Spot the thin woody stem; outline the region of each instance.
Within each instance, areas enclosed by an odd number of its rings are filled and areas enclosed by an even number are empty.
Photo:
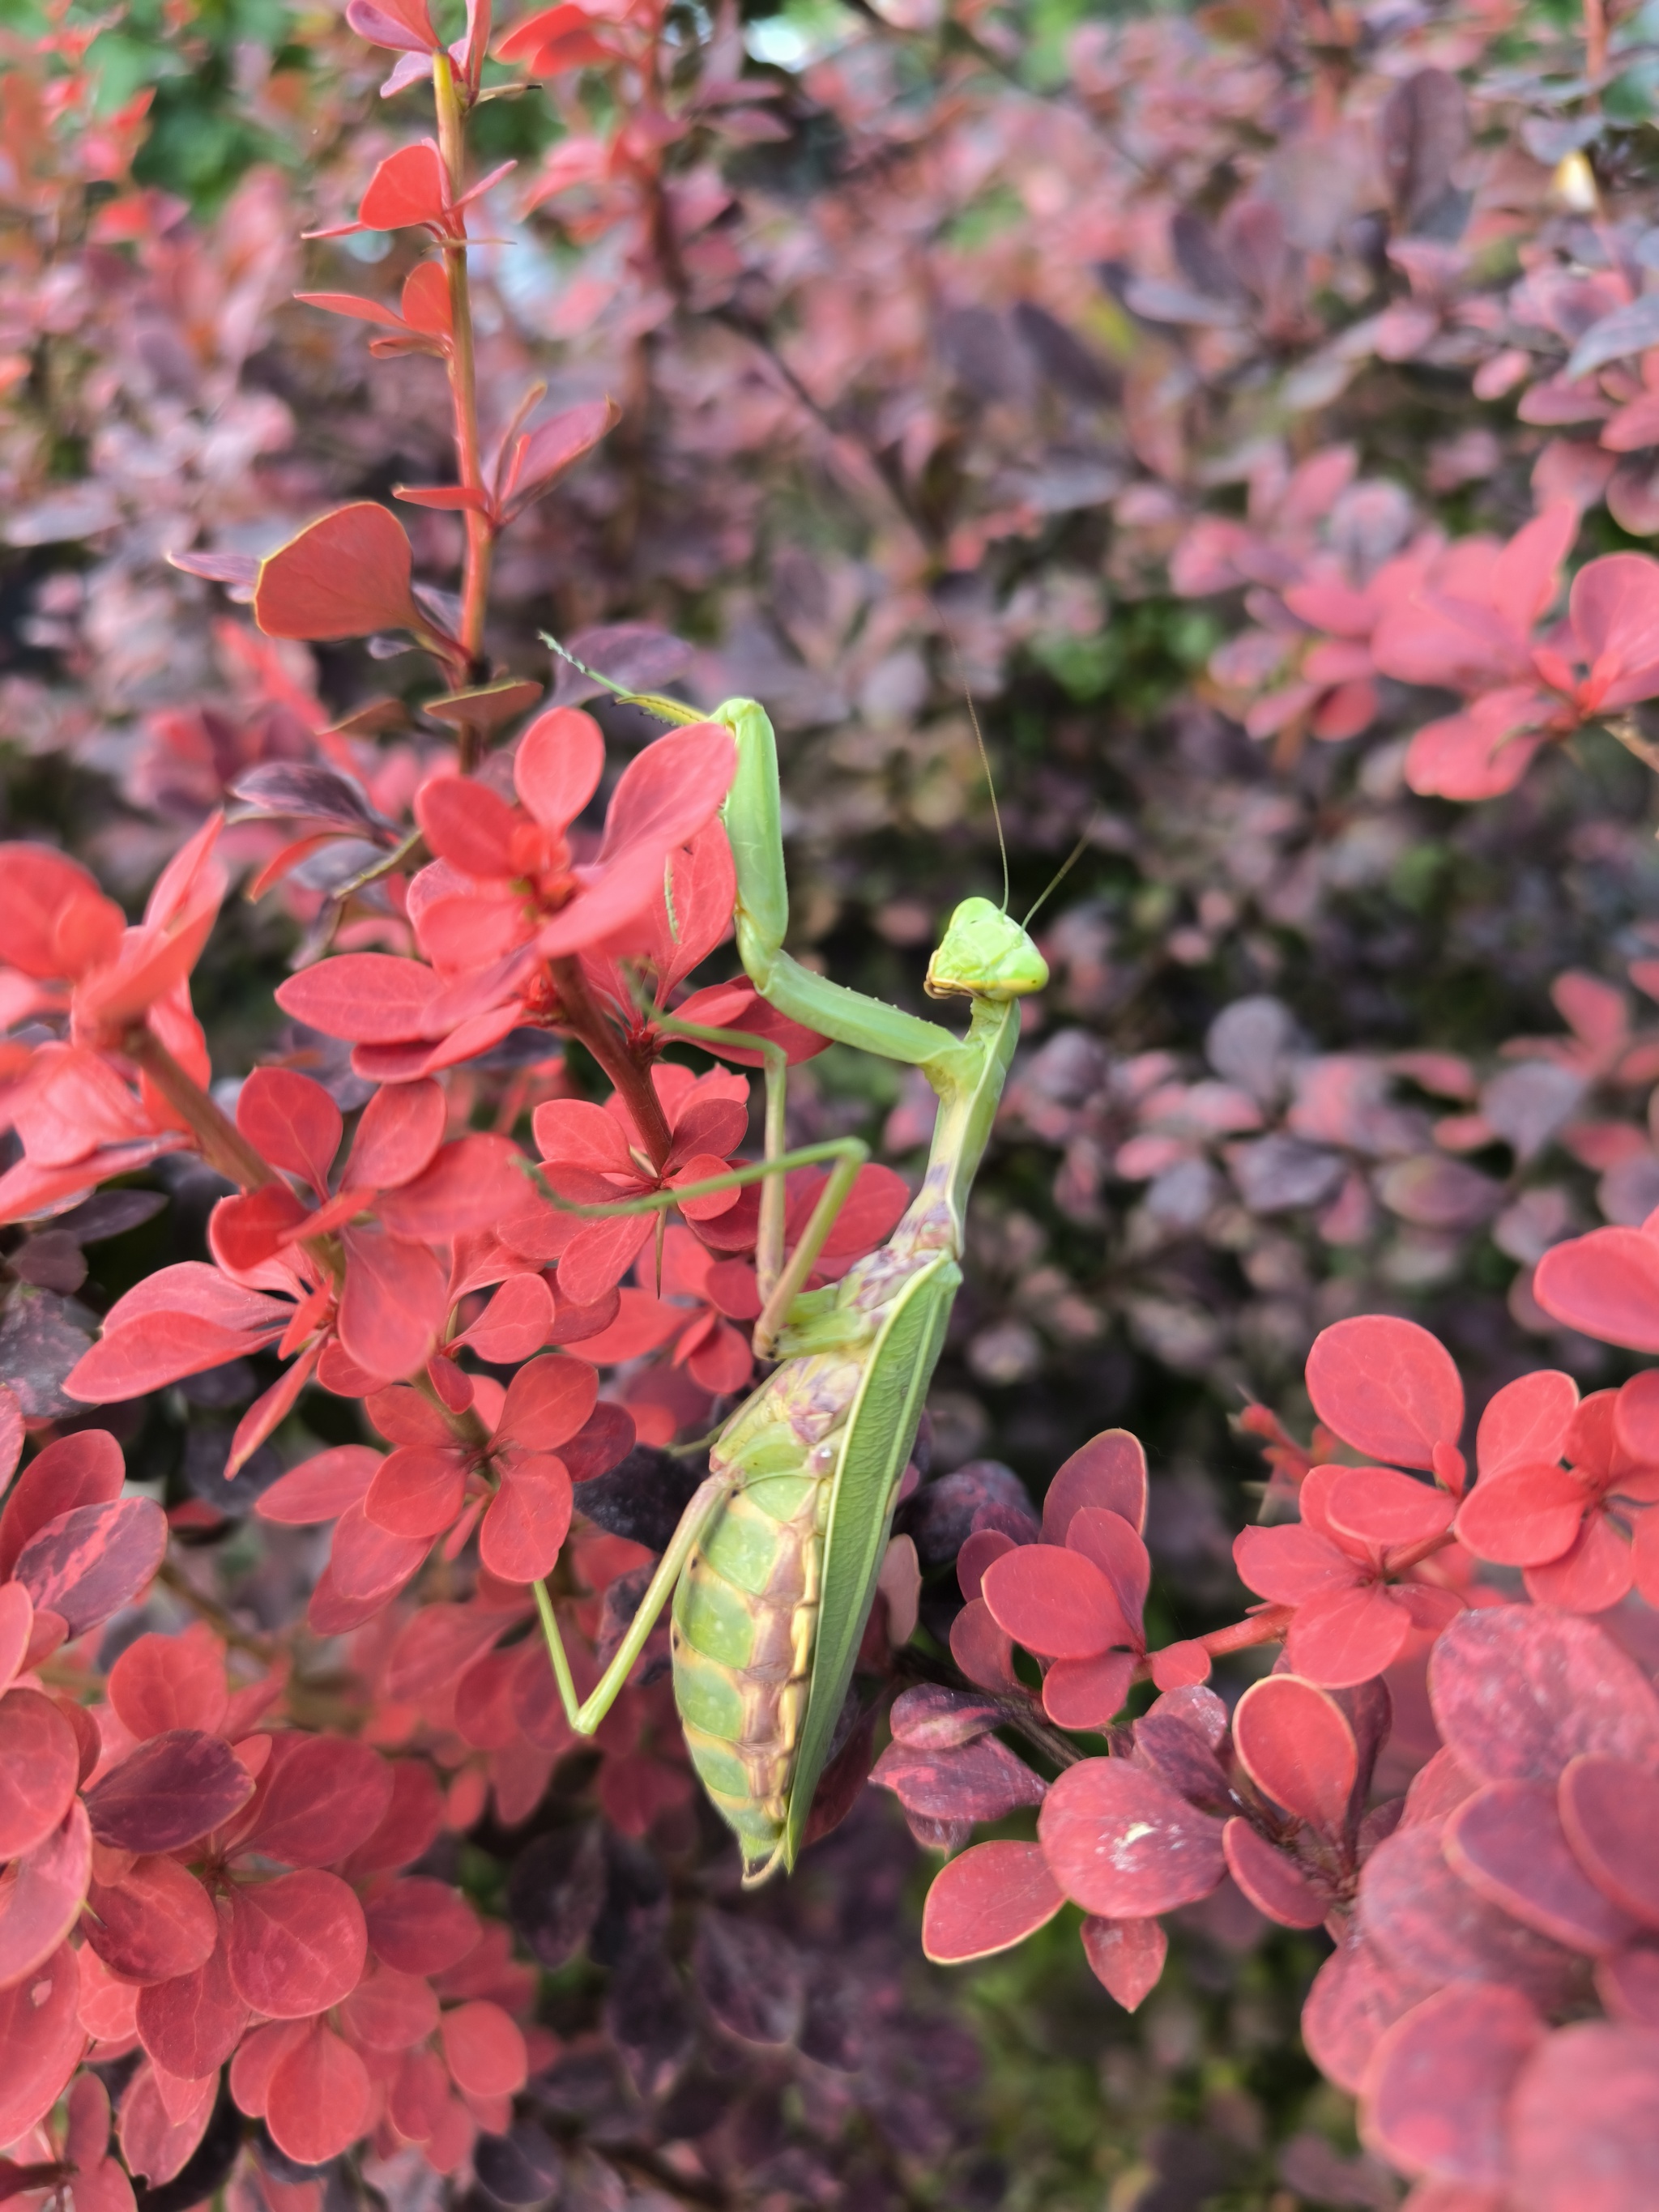
[[[463,488],[483,490],[466,238],[463,235],[443,242],[453,335],[447,368],[453,401],[458,477]],[[467,659],[459,685],[480,681],[487,672],[483,658],[484,628],[493,560],[494,526],[489,515],[469,507],[464,514],[466,543],[462,596],[461,642]],[[441,50],[433,57],[433,76],[440,149],[453,199],[465,190],[465,113],[450,56]],[[464,774],[475,765],[485,736],[484,725],[461,725],[459,763]]]
[[[147,1024],[137,1024],[123,1037],[122,1050],[145,1075],[191,1131],[199,1155],[210,1166],[246,1193],[277,1182],[281,1179],[242,1135],[231,1120],[176,1060]]]
[[[621,1043],[593,1000],[576,957],[569,956],[548,962],[560,1001],[560,1023],[592,1054],[621,1095],[653,1165],[660,1171],[672,1150],[672,1135],[647,1069],[637,1063]]]
[[[1286,1605],[1268,1606],[1242,1621],[1194,1638],[1212,1658],[1283,1638],[1294,1616],[1295,1607]],[[1149,1654],[1138,1662],[1132,1679],[1138,1681],[1152,1679],[1152,1662],[1158,1655]]]

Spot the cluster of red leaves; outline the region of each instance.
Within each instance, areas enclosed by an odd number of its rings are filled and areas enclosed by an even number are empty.
[[[40,1665],[137,1596],[160,1565],[166,1528],[150,1500],[122,1498],[123,1458],[106,1432],[88,1429],[51,1443],[28,1463],[0,1516],[5,1691],[0,1697],[0,1852],[12,1865],[0,1894],[0,2000],[7,2064],[0,2094],[0,2134],[26,2164],[93,2169],[106,2142],[108,2114],[71,2100],[68,2148],[34,2140],[76,2063],[143,2055],[122,2093],[118,2131],[127,2170],[159,2185],[179,2172],[203,2138],[227,2063],[233,2096],[292,2160],[311,2166],[374,2134],[386,2152],[413,2142],[443,2172],[464,2160],[477,2126],[500,2132],[530,2061],[520,2027],[532,1986],[463,1900],[440,1881],[403,1874],[432,1844],[445,1809],[430,1765],[417,1757],[392,1760],[348,1736],[305,1734],[275,1719],[285,1687],[280,1668],[232,1686],[223,1646],[208,1627],[138,1637],[113,1664],[94,1711],[42,1680]],[[23,1437],[8,1393],[13,1463]],[[103,2181],[115,2206],[125,2181],[118,2167]]]
[[[1541,1370],[1501,1389],[1480,1419],[1473,1487],[1458,1444],[1465,1409],[1458,1371],[1437,1341],[1413,1323],[1377,1316],[1334,1324],[1314,1345],[1306,1376],[1323,1440],[1383,1465],[1313,1461],[1267,1421],[1297,1522],[1245,1530],[1236,1547],[1241,1576],[1271,1601],[1239,1631],[1145,1651],[1144,1464],[1131,1437],[1099,1437],[1057,1474],[1045,1504],[1042,1543],[988,1526],[963,1544],[954,1656],[986,1694],[922,1687],[902,1694],[874,1778],[895,1790],[921,1839],[953,1851],[927,1897],[925,1947],[939,1960],[976,1959],[1021,1942],[1070,1901],[1082,1909],[1084,1952],[1104,1986],[1133,2009],[1159,1978],[1168,1943],[1159,1917],[1231,1886],[1270,1922],[1329,1931],[1338,1947],[1314,1984],[1303,2024],[1309,2050],[1330,2078],[1360,2096],[1364,2136],[1441,2212],[1569,2212],[1592,2165],[1607,2206],[1634,2206],[1659,2154],[1659,1892],[1652,1878],[1651,1829],[1659,1814],[1659,1698],[1643,1668],[1583,1613],[1607,1613],[1650,1570],[1650,1376],[1581,1400],[1570,1376]],[[1373,1776],[1395,1723],[1389,1674],[1406,1691],[1425,1660],[1434,1748],[1405,1795],[1372,1799]],[[1250,1639],[1284,1642],[1275,1668],[1229,1706],[1202,1682],[1212,1656]],[[1057,1744],[1031,1727],[1036,1717],[1107,1745],[1067,1756],[1047,1781],[998,1734],[1020,1735],[1054,1760]],[[1036,1839],[964,1844],[975,1821],[1002,1819],[1036,1806]],[[1524,1570],[1530,1607],[1480,1578],[1485,1561]],[[1132,1723],[1118,1720],[1133,1680],[1149,1675],[1162,1692]],[[1039,1690],[1012,1663],[1016,1641],[1039,1663]]]

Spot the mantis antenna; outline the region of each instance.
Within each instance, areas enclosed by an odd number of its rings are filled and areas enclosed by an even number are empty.
[[[538,632],[542,642],[568,664],[623,702],[637,707],[671,724],[696,722],[703,719],[697,712],[678,702],[654,695],[635,693],[580,659],[550,633]]]
[[[1021,927],[1028,928],[1032,920],[1081,856],[1088,842],[1099,812],[1097,805],[1072,851],[1024,916]]]
[[[1010,880],[1008,856],[993,771],[986,744],[954,634],[942,613],[939,618],[950,647],[985,771],[1000,851],[1003,878],[1002,912],[1006,915],[1010,896]]]

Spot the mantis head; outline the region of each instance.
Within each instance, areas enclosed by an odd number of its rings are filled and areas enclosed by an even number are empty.
[[[929,965],[925,986],[930,997],[964,996],[1004,1001],[1042,990],[1048,981],[1048,965],[1024,927],[987,898],[972,897],[957,905]]]

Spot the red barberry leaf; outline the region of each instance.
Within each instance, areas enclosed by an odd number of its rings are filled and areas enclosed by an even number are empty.
[[[374,1526],[395,1536],[430,1540],[448,1528],[460,1511],[465,1494],[467,1474],[466,1461],[457,1451],[402,1446],[383,1460],[363,1499],[364,1514]]]
[[[1413,1619],[1406,1603],[1382,1583],[1362,1583],[1326,1592],[1298,1605],[1286,1636],[1285,1653],[1294,1671],[1315,1684],[1331,1688],[1351,1686],[1370,1680],[1384,1672],[1400,1655],[1410,1634]]]
[[[210,1959],[218,1940],[218,1925],[209,1893],[188,1869],[169,1856],[150,1856],[137,1858],[117,1881],[91,1883],[83,1934],[94,1951],[114,1972],[139,1984],[158,1983],[195,1972]]]
[[[0,1991],[0,2049],[5,2052],[5,2065],[0,2068],[0,2142],[12,2144],[44,2118],[59,2097],[85,2047],[87,2037],[78,2017],[76,1961],[74,1952],[65,1943],[32,1974]]]
[[[79,1778],[79,1747],[73,1729],[52,1700],[35,1689],[20,1686],[0,1696],[0,1860],[9,1860],[30,1851],[58,1828],[75,1797]]]
[[[1151,1577],[1150,1559],[1144,1541],[1127,1521],[1110,1510],[1085,1504],[1070,1516],[1065,1547],[1091,1560],[1107,1577],[1121,1617],[1130,1631],[1129,1641],[1138,1647],[1142,1642],[1142,1618]]]
[[[1475,1984],[1452,1986],[1428,1998],[1386,2031],[1368,2068],[1361,2107],[1361,2130],[1368,2146],[1407,2172],[1488,2189],[1502,2187],[1509,2170],[1505,2106],[1519,2073],[1547,2032],[1536,2008],[1517,1990]]]
[[[994,1820],[1023,1806],[1040,1804],[1046,1791],[1042,1779],[994,1735],[982,1735],[949,1747],[923,1748],[894,1741],[882,1753],[869,1773],[872,1782],[893,1790],[907,1811],[939,1820]]]
[[[1136,1640],[1109,1583],[1099,1568],[1076,1550],[1038,1543],[1019,1547],[993,1561],[982,1577],[982,1600],[998,1625],[1016,1642],[1044,1657],[1080,1659],[1093,1657],[1115,1644],[1127,1644]]]
[[[1573,1979],[1577,1963],[1571,1954],[1521,1924],[1480,1896],[1452,1872],[1443,1854],[1440,1837],[1430,1825],[1398,1829],[1378,1845],[1365,1866],[1358,1916],[1362,1930],[1398,1972],[1420,1976],[1430,1987],[1456,1978],[1510,1983],[1545,2009],[1559,2002]]]
[[[1571,1760],[1560,1778],[1559,1811],[1567,1841],[1576,1859],[1605,1896],[1649,1927],[1659,1927],[1659,1863],[1656,1863],[1655,1841],[1659,1831],[1659,1778],[1628,1760],[1601,1755],[1581,1755]]]
[[[333,1865],[368,1838],[378,1828],[392,1802],[392,1773],[390,1765],[371,1746],[343,1737],[323,1735],[281,1743],[261,1780],[251,1823],[239,1836],[238,1847],[289,1868]]]
[[[1226,1822],[1222,1838],[1228,1869],[1238,1887],[1258,1911],[1279,1925],[1305,1929],[1321,1926],[1329,1915],[1330,1903],[1290,1852],[1274,1847],[1244,1819],[1235,1817]]]
[[[1601,1754],[1650,1768],[1659,1764],[1659,1697],[1636,1664],[1589,1622],[1527,1607],[1499,1607],[1462,1613],[1441,1635],[1430,1661],[1428,1686],[1441,1737],[1466,1771],[1479,1781],[1536,1780],[1554,1784],[1570,1759],[1582,1753]]]
[[[1188,1805],[1158,1777],[1120,1759],[1089,1759],[1064,1771],[1052,1784],[1038,1816],[1039,1835],[1051,1869],[1066,1894],[1089,1911],[1113,1918],[1141,1918],[1209,1895],[1225,1872],[1221,1823]]]
[[[968,1680],[982,1688],[998,1692],[1015,1686],[1012,1639],[995,1620],[982,1597],[971,1600],[958,1613],[950,1629],[950,1648],[953,1661]]]
[[[1462,1425],[1464,1405],[1462,1382],[1450,1356],[1437,1339],[1415,1323],[1391,1316],[1367,1316],[1339,1322],[1320,1333],[1308,1358],[1307,1386],[1319,1419],[1357,1450],[1398,1466],[1429,1468],[1436,1443],[1455,1443]]]
[[[1578,1389],[1572,1377],[1559,1370],[1540,1370],[1517,1378],[1493,1395],[1481,1415],[1476,1439],[1476,1460],[1483,1482],[1519,1466],[1554,1462],[1560,1456],[1566,1433],[1578,1404]]]
[[[227,1942],[231,1919],[231,1906],[222,1898],[216,1907],[219,1941],[204,1965],[195,1970],[140,1990],[137,2011],[138,2032],[145,2049],[157,2065],[185,2080],[196,2080],[214,2073],[234,2049],[247,2024],[249,2008],[231,1980]]]
[[[264,2122],[277,2148],[301,2166],[320,2165],[346,2151],[368,2125],[373,2091],[367,2068],[359,2054],[325,2024],[315,2022],[282,2053],[270,2076],[264,2103]]]
[[[1659,1238],[1629,1227],[1605,1227],[1555,1245],[1545,1253],[1534,1272],[1532,1291],[1539,1304],[1553,1317],[1598,1340],[1645,1352],[1659,1352]]]
[[[518,2026],[499,2005],[484,1998],[461,2005],[443,2014],[441,2028],[441,2048],[456,2086],[467,2094],[484,2097],[509,2096],[524,2086],[528,2069],[525,2039]]]
[[[1239,1759],[1253,1781],[1269,1799],[1328,1836],[1340,1834],[1346,1823],[1358,1770],[1358,1751],[1351,1725],[1335,1699],[1321,1688],[1291,1674],[1279,1674],[1250,1686],[1232,1716],[1234,1740]]]
[[[442,984],[434,971],[416,960],[376,953],[347,953],[320,962],[287,979],[275,992],[277,1005],[295,1019],[331,1036],[364,1044],[393,1044],[420,1037],[422,1023]],[[403,1085],[389,1086],[394,1095]],[[347,1163],[349,1180],[354,1163]]]
[[[254,592],[253,610],[259,627],[269,636],[318,641],[352,638],[386,630],[410,630],[421,635],[428,628],[411,593],[411,548],[401,524],[377,502],[359,501],[325,515],[262,561]],[[404,156],[421,150],[404,149]]]
[[[518,1366],[548,1342],[553,1322],[554,1299],[546,1280],[538,1273],[512,1275],[495,1292],[481,1315],[453,1343],[469,1345],[480,1359],[489,1364]]]
[[[999,1839],[974,1845],[945,1865],[932,1883],[924,1910],[922,1940],[925,1954],[937,1963],[963,1963],[1010,1948],[1043,1925],[1059,1911],[1065,1899],[1038,1844]]]
[[[250,2008],[273,2019],[300,2019],[324,2010],[349,1995],[362,1974],[368,1940],[362,1908],[352,1890],[334,1875],[308,1868],[263,1883],[237,1885],[233,1891],[228,1953],[231,1978]]]
[[[364,1498],[382,1462],[382,1455],[366,1445],[336,1446],[313,1455],[278,1479],[254,1504],[257,1516],[279,1525],[303,1526],[337,1518]]]
[[[1084,1505],[1101,1508],[1118,1514],[1138,1533],[1144,1533],[1148,1492],[1146,1455],[1139,1441],[1125,1430],[1110,1430],[1096,1436],[1063,1462],[1049,1486],[1042,1506],[1042,1539],[1047,1544],[1063,1545],[1074,1513]]]
[[[374,1966],[339,2008],[341,2021],[356,2044],[374,2051],[399,2051],[422,2043],[438,2026],[440,2007],[427,1980],[384,1966]]]
[[[272,1167],[305,1177],[319,1196],[326,1195],[330,1172],[343,1133],[342,1115],[333,1099],[320,1084],[293,1070],[278,1067],[255,1068],[243,1084],[236,1102],[237,1128]]]
[[[398,1380],[421,1368],[437,1340],[447,1313],[447,1273],[429,1248],[366,1228],[349,1228],[342,1232],[347,1262],[338,1317],[339,1340],[349,1356],[368,1374],[387,1380]]]
[[[1651,2200],[1654,2174],[1659,2171],[1659,2036],[1652,2031],[1587,2020],[1553,2033],[1540,2045],[1516,2083],[1510,2100],[1508,2152],[1512,2172],[1524,2176],[1528,2212],[1621,2212],[1644,2207]]]
[[[1620,1947],[1636,1933],[1636,1923],[1587,1875],[1567,1840],[1553,1788],[1542,1782],[1505,1782],[1489,1784],[1463,1801],[1448,1821],[1443,1846],[1450,1866],[1473,1889],[1526,1926],[1571,1950],[1598,1957]],[[1634,1771],[1618,1762],[1591,1762],[1613,1767],[1620,1774]]]
[[[510,1468],[484,1516],[479,1534],[479,1556],[484,1566],[501,1581],[518,1584],[539,1581],[553,1569],[568,1534],[574,1504],[572,1486],[563,1462],[549,1452],[518,1459]]]
[[[369,1939],[377,1959],[403,1972],[422,1975],[440,1972],[454,1966],[471,1950],[479,1939],[479,1923],[467,1903],[443,1882],[425,1876],[404,1876],[370,1899],[366,1907]]]
[[[145,1634],[127,1647],[110,1672],[107,1686],[110,1701],[125,1726],[137,1737],[143,1740],[178,1728],[217,1733],[228,1709],[223,1646],[204,1623],[195,1623],[178,1635]]]
[[[584,1360],[555,1353],[532,1361],[520,1370],[510,1382],[495,1434],[498,1443],[514,1443],[532,1452],[553,1451],[579,1433],[593,1411],[598,1394],[598,1371]]]
[[[1499,1477],[1483,1475],[1457,1514],[1457,1537],[1480,1558],[1504,1565],[1530,1566],[1560,1558],[1576,1540],[1589,1500],[1583,1483],[1558,1464],[1511,1462]]]
[[[1361,1546],[1378,1559],[1395,1553],[1419,1553],[1433,1544],[1450,1526],[1457,1510],[1456,1500],[1445,1492],[1386,1468],[1344,1468],[1321,1494],[1326,1524],[1334,1535]]]
[[[182,2171],[202,2140],[212,2112],[216,2090],[216,2078],[185,2082],[159,2071],[153,2063],[141,2066],[126,2085],[121,2098],[118,2137],[122,2155],[130,2172],[156,2186],[173,2181]]]
[[[88,1887],[92,1860],[92,1838],[84,1808],[73,1803],[64,1822],[15,1861],[10,1880],[0,1888],[0,1990],[24,1982],[48,1960],[76,1924]]]
[[[223,1741],[198,1730],[172,1729],[150,1739],[110,1771],[85,1796],[94,1833],[101,1843],[140,1854],[172,1851],[199,1838],[228,1820],[253,1795],[254,1781]]]
[[[1167,1956],[1168,1939],[1161,1923],[1152,1917],[1118,1919],[1088,1914],[1082,1922],[1080,1932],[1085,1955],[1092,1972],[1116,2002],[1128,2012],[1135,2011],[1160,1978]]]
[[[1311,2057],[1328,2078],[1351,2094],[1357,2094],[1376,2044],[1386,2029],[1432,1991],[1432,1979],[1395,1965],[1351,1922],[1340,1948],[1319,1969],[1303,2011],[1303,2039]]]
[[[1045,1675],[1042,1688],[1043,1708],[1050,1720],[1065,1729],[1097,1730],[1106,1727],[1122,1708],[1135,1674],[1136,1656],[1129,1650],[1110,1650],[1084,1660],[1060,1659],[1051,1664]]]

